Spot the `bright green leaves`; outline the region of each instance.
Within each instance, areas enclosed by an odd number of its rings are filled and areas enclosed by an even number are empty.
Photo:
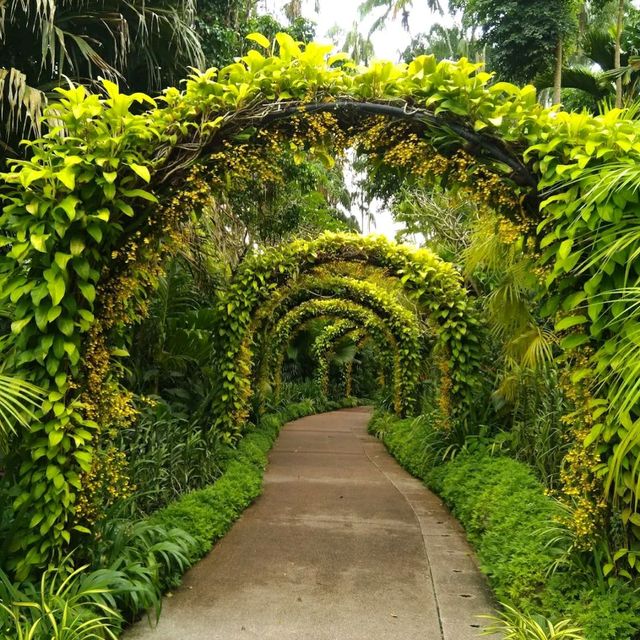
[[[76,217],[76,208],[81,200],[73,195],[69,195],[62,199],[58,207],[63,210],[69,219],[69,223],[74,221]]]
[[[145,166],[140,164],[132,163],[129,166],[135,173],[147,183],[149,183],[151,179],[151,175],[149,169]]]
[[[47,253],[47,241],[51,234],[31,234],[30,241],[35,250],[42,253]]]
[[[53,306],[58,305],[62,300],[66,291],[66,285],[64,271],[59,268],[57,264],[44,271],[44,277],[47,283],[47,287]]]
[[[217,429],[232,434],[236,434],[246,413],[251,393],[251,368],[256,327],[278,322],[290,310],[296,310],[289,320],[260,344],[270,344],[277,359],[289,332],[302,321],[302,315],[334,312],[337,317],[346,318],[375,334],[380,345],[388,344],[395,354],[393,368],[396,373],[396,407],[400,413],[411,409],[419,368],[420,349],[415,317],[405,309],[398,309],[395,299],[365,282],[350,282],[329,276],[317,277],[317,270],[321,265],[335,261],[362,262],[383,269],[401,282],[406,293],[426,316],[432,319],[440,351],[446,353],[451,346],[450,366],[452,382],[453,412],[464,412],[465,403],[471,399],[481,347],[476,331],[481,327],[474,308],[468,301],[460,276],[453,267],[427,250],[415,250],[391,243],[384,238],[327,233],[313,241],[297,240],[287,245],[252,256],[241,265],[219,305],[220,321],[216,329],[223,345],[215,368],[221,372],[221,379],[214,405]],[[334,301],[327,299],[303,306],[310,293],[321,298],[338,297]],[[275,363],[272,370],[278,375],[279,368]]]
[[[263,48],[268,50],[271,48],[271,44],[269,40],[263,35],[259,33],[251,33],[246,36],[246,39],[255,42]]]

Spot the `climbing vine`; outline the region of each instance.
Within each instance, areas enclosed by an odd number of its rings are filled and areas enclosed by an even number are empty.
[[[224,381],[214,407],[214,414],[218,416],[217,429],[228,432],[237,432],[247,415],[251,388],[250,372],[253,355],[251,347],[254,340],[252,318],[259,316],[261,305],[267,304],[271,315],[273,308],[270,302],[274,293],[291,280],[323,264],[340,261],[370,264],[384,269],[386,273],[399,279],[408,295],[428,315],[442,357],[455,363],[450,370],[451,381],[449,385],[459,404],[452,408],[452,414],[464,412],[463,405],[472,401],[476,370],[481,351],[478,333],[480,325],[473,303],[467,296],[459,275],[453,267],[425,249],[418,250],[396,245],[381,237],[367,237],[345,234],[325,234],[312,241],[295,241],[288,245],[252,257],[243,264],[222,299],[219,307],[221,321],[218,333],[223,338],[226,350],[217,366],[222,373]],[[313,286],[338,294],[348,288],[357,301],[368,298],[370,304],[375,304],[374,285],[364,281],[328,275],[316,280]],[[378,307],[392,308],[395,303],[388,295],[382,305],[378,302]],[[405,311],[404,325],[416,325],[410,313]],[[298,291],[306,297],[308,287],[302,286]],[[238,364],[246,374],[238,374]],[[406,375],[413,375],[409,368]]]
[[[316,372],[315,377],[322,394],[326,397],[328,395],[329,383],[329,370],[334,343],[341,338],[354,330],[356,326],[351,321],[344,319],[327,325],[317,337],[314,342],[311,349],[311,354],[315,360],[316,364]]]
[[[407,370],[417,370],[417,357],[415,351],[407,350],[405,340],[407,334],[396,337],[387,323],[368,308],[349,300],[338,298],[330,299],[315,299],[306,301],[291,310],[277,323],[272,332],[267,356],[274,381],[273,386],[278,394],[281,382],[282,365],[286,347],[297,329],[313,318],[322,318],[343,319],[357,324],[378,340],[381,345],[388,345],[392,356],[391,370],[394,382],[394,408],[398,414],[405,414],[415,400],[413,394],[418,375],[405,376],[406,365],[413,367]]]
[[[182,89],[170,88],[156,101],[142,94],[123,95],[113,83],[103,82],[103,95],[89,95],[82,87],[60,90],[60,99],[46,114],[47,133],[29,145],[30,159],[15,162],[3,176],[2,253],[0,257],[0,301],[12,305],[12,367],[46,389],[49,397],[31,430],[20,439],[13,470],[19,490],[13,505],[16,516],[11,553],[18,576],[46,563],[88,531],[87,489],[108,446],[109,433],[129,423],[135,415],[114,363],[126,356],[131,325],[146,313],[146,300],[184,226],[210,196],[251,175],[278,181],[272,158],[285,143],[297,154],[310,153],[325,161],[354,145],[384,186],[401,179],[416,179],[459,190],[493,207],[514,225],[545,277],[544,311],[555,320],[565,350],[589,345],[592,356],[571,374],[579,379],[585,369],[594,370],[602,410],[584,441],[596,447],[610,498],[621,506],[625,525],[640,539],[637,499],[640,420],[637,359],[626,357],[638,342],[637,291],[639,240],[631,233],[640,195],[619,178],[640,160],[640,123],[616,109],[597,117],[545,109],[536,102],[534,89],[498,82],[466,59],[455,63],[422,56],[405,66],[379,62],[360,70],[318,43],[304,47],[280,33],[275,48],[253,35],[258,48],[224,69],[193,73]],[[221,318],[216,330],[222,347],[215,364],[221,376],[212,407],[214,426],[223,438],[236,438],[246,417],[251,383],[251,321],[273,292],[296,275],[333,260],[373,264],[399,279],[434,328],[443,375],[449,376],[446,404],[454,420],[462,420],[472,403],[481,343],[479,319],[455,269],[428,252],[396,247],[383,240],[327,235],[313,242],[299,242],[247,259],[218,304]]]

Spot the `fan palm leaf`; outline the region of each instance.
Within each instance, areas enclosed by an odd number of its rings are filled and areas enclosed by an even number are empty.
[[[37,419],[33,411],[41,405],[45,395],[44,391],[38,387],[14,376],[4,374],[0,374],[0,445],[4,449],[10,436],[16,432],[16,426],[27,427],[31,421]]]

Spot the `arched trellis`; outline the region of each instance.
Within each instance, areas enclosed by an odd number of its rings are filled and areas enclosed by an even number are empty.
[[[358,324],[376,337],[380,344],[388,344],[393,354],[392,368],[394,380],[394,407],[397,413],[402,414],[412,405],[415,381],[405,376],[403,354],[402,345],[385,321],[370,309],[352,301],[336,299],[308,300],[289,311],[275,326],[269,346],[268,360],[271,364],[269,368],[273,375],[276,393],[280,385],[285,349],[296,329],[313,318],[336,318],[347,319]]]
[[[626,275],[623,254],[630,257],[638,247],[633,242],[608,259],[604,277],[597,263],[576,271],[586,251],[580,233],[605,238],[596,231],[635,212],[638,204],[632,194],[618,192],[615,201],[588,201],[602,164],[614,160],[632,167],[640,161],[640,125],[615,111],[596,118],[544,109],[536,103],[534,89],[496,82],[465,59],[453,64],[422,56],[407,66],[381,62],[361,71],[336,62],[321,45],[302,48],[281,34],[278,55],[264,56],[255,50],[228,68],[193,74],[182,90],[167,90],[161,108],[146,95],[123,96],[112,83],[105,83],[105,96],[88,95],[83,88],[66,89],[48,114],[55,127],[31,147],[32,157],[4,173],[3,253],[0,257],[0,298],[15,304],[12,323],[15,368],[50,391],[39,421],[17,447],[14,556],[21,576],[47,559],[81,530],[78,504],[84,489],[82,475],[91,470],[96,436],[131,420],[131,406],[110,366],[114,353],[124,353],[129,327],[146,312],[146,296],[156,280],[164,257],[179,240],[180,224],[207,201],[209,178],[224,190],[225,176],[254,149],[267,149],[262,132],[291,141],[293,132],[317,150],[354,146],[366,153],[373,169],[381,165],[444,185],[458,185],[487,200],[545,247],[537,267],[555,260],[545,280],[551,293],[546,310],[552,314],[573,313],[564,345],[568,350],[589,342],[594,346],[599,369],[623,376],[635,375],[611,356],[611,345],[628,339],[623,308],[634,306],[634,299],[572,313],[594,291],[608,299],[615,295]],[[222,391],[215,407],[232,411],[233,421],[219,425],[233,434],[246,406],[244,395]],[[608,424],[606,441],[633,448],[633,430],[614,423]],[[455,362],[453,388],[460,393],[475,365],[473,359],[467,371]],[[623,401],[620,409],[626,417],[637,418],[639,409]],[[249,321],[252,308],[241,304],[239,326]],[[633,489],[626,488],[624,502],[635,511]],[[475,332],[455,321],[451,334]],[[540,203],[538,189],[553,189],[551,196]],[[242,365],[241,340],[231,346]],[[228,384],[237,381],[231,368],[224,371]],[[326,115],[324,129],[310,126]],[[385,118],[403,126],[387,127]],[[454,340],[452,355],[462,352]],[[247,374],[241,365],[237,379]]]
[[[389,276],[399,279],[405,292],[428,316],[436,334],[436,342],[445,376],[450,378],[447,384],[447,409],[456,419],[465,415],[466,407],[471,402],[481,347],[478,334],[481,324],[472,301],[468,297],[456,269],[427,250],[410,248],[392,243],[383,237],[327,233],[312,241],[295,241],[285,246],[250,257],[239,269],[219,303],[220,323],[217,331],[225,347],[216,366],[222,377],[218,394],[214,401],[213,412],[217,417],[216,427],[224,432],[238,433],[248,412],[248,401],[252,394],[250,375],[256,326],[251,322],[279,288],[319,266],[333,262],[349,262],[370,264],[383,269]],[[353,287],[369,287],[366,283],[357,283]]]
[[[329,379],[331,362],[335,354],[336,344],[342,341],[347,341],[355,347],[354,357],[367,341],[371,340],[371,334],[361,327],[356,326],[348,320],[341,323],[336,322],[326,326],[316,338],[311,348],[311,352],[316,363],[315,379],[322,393],[327,397],[329,389]],[[352,395],[352,376],[353,362],[351,358],[344,366],[342,373],[343,377],[344,394],[347,398]]]
[[[357,355],[371,339],[371,336],[359,328],[357,328],[346,336],[355,346],[355,350],[354,359],[351,360],[346,364],[344,374],[345,379],[344,384],[344,393],[346,397],[350,397],[352,395],[353,373],[353,364]],[[384,386],[384,370],[380,369],[381,377],[381,386]]]
[[[415,312],[404,307],[395,295],[386,291],[374,283],[333,274],[319,274],[315,270],[299,277],[294,278],[274,292],[267,302],[254,316],[249,333],[251,337],[251,350],[255,354],[254,360],[260,357],[271,338],[270,332],[281,317],[303,301],[316,298],[341,298],[348,299],[368,307],[381,317],[387,319],[397,335],[405,334],[405,339],[411,340],[416,356],[429,355],[425,351],[429,343],[422,334],[422,329]],[[257,368],[258,387],[264,375],[265,363],[264,359]],[[414,371],[407,371],[407,375],[416,377],[418,373],[417,367]]]
[[[335,343],[339,339],[352,332],[358,326],[349,320],[345,319],[327,325],[319,334],[314,341],[311,347],[311,354],[316,364],[315,379],[322,394],[326,397],[328,393],[329,381],[329,370],[331,357]]]

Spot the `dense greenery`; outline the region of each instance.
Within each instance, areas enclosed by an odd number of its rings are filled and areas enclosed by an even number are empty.
[[[304,409],[327,407],[327,398],[365,388],[400,416],[422,413],[418,422],[391,423],[388,441],[411,471],[430,480],[459,511],[500,597],[533,614],[573,618],[594,638],[630,633],[634,618],[629,607],[640,549],[640,417],[638,176],[640,129],[634,110],[604,109],[597,117],[539,105],[534,89],[498,81],[475,64],[423,55],[403,65],[380,62],[361,69],[327,46],[300,43],[283,31],[270,38],[251,32],[243,56],[223,67],[194,72],[182,87],[165,89],[161,97],[125,93],[111,80],[59,89],[43,120],[42,135],[25,145],[25,155],[2,174],[0,289],[4,390],[0,412],[7,455],[2,488],[2,532],[8,624],[35,625],[38,608],[18,604],[37,598],[32,580],[42,574],[50,592],[72,585],[70,607],[89,607],[104,635],[149,607],[193,559],[207,549],[258,491],[260,470],[279,421],[264,414],[309,395],[320,400]],[[553,49],[559,73],[576,7],[557,3],[543,35],[498,15],[496,3],[467,2],[464,10],[484,23],[483,38],[503,76],[526,78],[548,66]],[[347,149],[357,152],[367,192],[390,203],[406,234],[422,233],[427,248],[413,249],[379,238],[339,232],[354,228],[341,170]],[[218,3],[209,3],[194,31],[207,55],[226,56],[218,35],[235,51],[252,12],[214,24]],[[529,56],[512,56],[500,29],[540,42],[523,45]],[[531,539],[531,528],[543,518],[557,527],[552,540]],[[614,39],[614,72],[621,71],[622,2]],[[94,579],[99,599],[87,604],[86,584]],[[514,518],[520,503],[530,504],[530,513]],[[540,482],[557,498],[557,505],[542,494]],[[2,16],[19,20],[19,10]]]
[[[327,261],[369,263],[401,278],[407,291],[428,316],[441,346],[438,355],[442,362],[442,394],[445,416],[459,410],[459,402],[469,402],[474,383],[472,373],[479,349],[479,340],[473,328],[478,323],[471,305],[467,300],[456,273],[446,264],[427,251],[413,252],[404,247],[396,247],[380,238],[363,238],[351,235],[324,235],[314,241],[293,243],[286,247],[256,256],[242,265],[221,301],[219,335],[224,337],[227,349],[218,365],[223,378],[214,412],[219,417],[221,430],[233,431],[233,421],[239,425],[246,415],[251,389],[249,374],[253,357],[251,346],[256,328],[253,318],[258,314],[259,304],[269,298],[289,273],[303,274],[308,270]],[[420,351],[417,328],[412,328],[411,314],[401,309],[393,299],[373,285],[355,280],[351,284],[329,274],[326,289],[334,298],[347,297],[354,302],[367,304],[384,317],[397,342],[396,367],[403,380],[396,380],[396,388],[401,395],[395,401],[399,412],[410,410],[416,399],[412,394],[412,382],[419,374],[417,358]],[[292,329],[309,317],[301,300],[296,299],[295,316],[274,330],[283,333],[285,345]],[[315,289],[302,279],[302,291],[307,295]],[[273,308],[269,306],[268,318],[273,318]],[[452,404],[450,395],[458,401]],[[274,348],[277,355],[278,339]]]

